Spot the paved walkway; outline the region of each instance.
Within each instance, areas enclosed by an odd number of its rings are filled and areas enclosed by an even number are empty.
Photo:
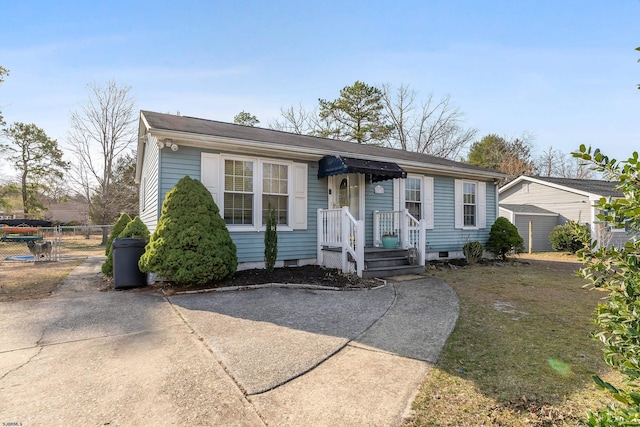
[[[343,292],[278,288],[161,297],[133,291],[100,293],[99,259],[80,265],[49,299],[0,303],[0,423],[20,422],[24,425],[159,425],[186,424],[228,426],[265,426],[400,425],[418,388],[454,326],[458,311],[458,299],[448,285],[432,278],[392,282],[377,290]]]

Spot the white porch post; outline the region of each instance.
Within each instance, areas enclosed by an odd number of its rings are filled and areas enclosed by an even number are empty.
[[[348,250],[350,231],[350,222],[348,218],[348,214],[349,210],[347,206],[342,207],[341,228],[341,260],[342,270],[344,273],[348,273]]]
[[[401,247],[405,248],[409,248],[409,224],[408,209],[402,209],[400,217],[400,231]]]
[[[419,236],[418,252],[419,262],[420,265],[425,265],[426,261],[426,227],[427,223],[426,219],[421,219],[419,222],[419,229],[420,227]]]
[[[380,230],[380,219],[379,212],[380,211],[376,210],[373,213],[373,245],[375,246],[379,246],[381,241]]]
[[[323,233],[324,225],[324,216],[322,213],[322,209],[317,209],[317,261],[318,265],[323,266],[324,264],[322,246],[324,231]]]
[[[364,236],[365,232],[365,225],[363,220],[358,220],[356,223],[356,271],[358,276],[362,278],[362,274],[364,267],[364,252],[365,240]]]

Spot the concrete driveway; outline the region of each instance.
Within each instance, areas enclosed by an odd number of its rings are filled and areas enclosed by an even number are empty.
[[[376,290],[339,292],[304,289],[275,288],[162,297],[136,292],[98,292],[100,260],[89,261],[76,269],[50,299],[0,303],[0,423],[19,422],[23,425],[161,425],[186,424],[225,426],[325,426],[344,425],[381,426],[400,425],[419,386],[456,322],[459,300],[447,285],[428,276],[406,281],[393,281]]]

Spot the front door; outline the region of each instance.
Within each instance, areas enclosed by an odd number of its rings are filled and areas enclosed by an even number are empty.
[[[357,174],[352,173],[329,177],[329,207],[333,209],[341,208],[347,206],[355,219],[357,220],[364,216],[364,201],[363,192],[364,188],[361,184],[361,180],[362,174]]]

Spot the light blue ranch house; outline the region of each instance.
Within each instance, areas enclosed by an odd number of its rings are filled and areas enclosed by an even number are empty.
[[[498,214],[498,180],[506,176],[500,173],[437,157],[394,149],[296,134],[184,116],[141,111],[140,115],[136,178],[140,186],[140,217],[153,233],[156,227],[166,193],[185,175],[201,181],[210,191],[237,247],[239,269],[264,268],[264,235],[266,218],[270,208],[275,211],[278,222],[278,266],[293,266],[315,264],[357,274],[362,277],[379,277],[424,271],[424,262],[441,259],[462,258],[462,246],[471,240],[486,243],[490,229]]]

